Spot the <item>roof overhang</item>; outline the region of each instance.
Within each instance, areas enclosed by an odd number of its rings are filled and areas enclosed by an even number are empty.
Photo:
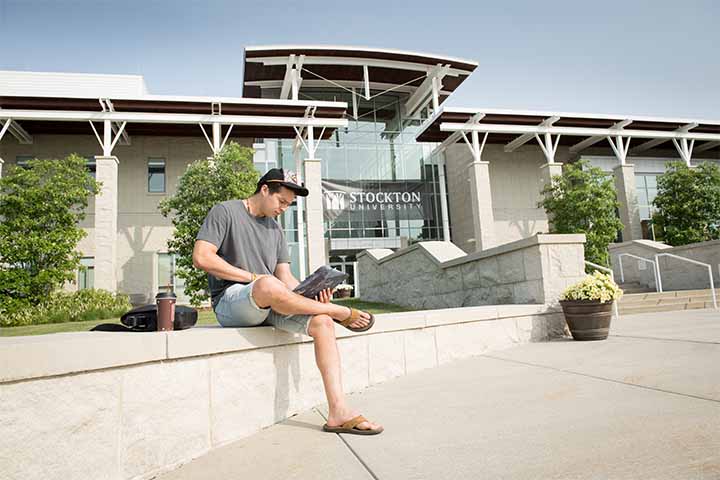
[[[165,136],[202,136],[199,124],[218,124],[225,127],[229,137],[242,138],[294,138],[298,135],[295,129],[311,125],[323,129],[323,138],[329,138],[335,128],[347,126],[347,120],[343,118],[348,104],[341,102],[290,101],[217,97],[144,96],[140,98],[113,98],[108,104],[107,99],[89,98],[0,96],[0,123],[10,119],[21,124],[23,129],[30,135],[39,134],[94,134],[90,122],[111,121],[115,123],[128,122],[124,132],[134,135]]]
[[[358,47],[330,46],[277,45],[245,48],[244,96],[260,96],[260,89],[280,89],[280,98],[287,98],[293,78],[291,74],[294,68],[301,77],[303,88],[310,87],[355,89],[367,95],[369,90],[378,91],[392,90],[412,94],[421,91],[415,102],[419,105],[426,101],[432,87],[432,77],[438,77],[438,103],[448,97],[477,67],[477,62],[457,58],[416,52]]]
[[[497,109],[442,108],[426,121],[416,136],[417,141],[439,143],[444,146],[463,141],[462,132],[477,132],[487,136],[485,143],[505,144],[505,151],[511,151],[538,135],[559,135],[559,144],[569,146],[572,152],[578,152],[607,138],[628,137],[640,140],[634,150],[641,151],[656,147],[667,141],[682,140],[699,142],[695,152],[711,150],[720,146],[720,120],[707,120],[642,116],[616,115],[529,111]]]

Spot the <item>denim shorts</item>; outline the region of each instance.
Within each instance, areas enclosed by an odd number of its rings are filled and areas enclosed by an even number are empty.
[[[308,331],[311,315],[283,315],[268,308],[259,308],[252,296],[253,283],[247,284],[234,284],[227,288],[214,307],[216,317],[221,326],[230,328],[264,326],[271,326],[287,332],[308,335]]]

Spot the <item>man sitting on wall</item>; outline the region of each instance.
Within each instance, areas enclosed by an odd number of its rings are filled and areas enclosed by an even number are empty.
[[[295,175],[282,169],[270,169],[259,181],[255,193],[248,199],[227,201],[215,205],[208,214],[196,238],[193,254],[193,265],[208,273],[213,308],[219,323],[225,327],[247,327],[261,325],[271,325],[288,332],[305,334],[313,337],[316,361],[322,377],[329,408],[328,419],[324,431],[370,435],[384,431],[382,426],[368,421],[347,405],[342,388],[339,352],[336,343],[334,322],[338,321],[352,330],[366,330],[371,324],[372,316],[366,312],[330,303],[331,291],[325,290],[314,301],[291,291],[300,283],[291,272],[288,248],[282,229],[274,218],[283,213],[292,203],[297,195],[308,196],[308,190],[298,183]]]

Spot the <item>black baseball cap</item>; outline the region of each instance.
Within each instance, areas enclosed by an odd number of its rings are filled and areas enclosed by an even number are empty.
[[[269,170],[266,174],[262,176],[258,182],[258,187],[264,184],[277,183],[294,191],[299,196],[306,197],[309,193],[308,189],[298,182],[296,173],[292,171],[286,171],[281,168],[274,168]]]

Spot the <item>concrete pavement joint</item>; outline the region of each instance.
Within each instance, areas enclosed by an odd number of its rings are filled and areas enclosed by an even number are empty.
[[[343,436],[339,434],[336,434],[340,439],[359,462],[366,470],[374,480],[379,480],[379,478],[365,462],[360,456],[349,444]],[[314,408],[315,412],[318,413],[327,423],[327,419],[319,409]]]
[[[691,398],[708,401],[720,404],[720,400],[689,394],[672,391],[653,387],[625,382],[609,378],[592,375],[563,369],[526,362],[487,355],[479,355],[483,357],[525,365],[552,370],[564,373],[572,374],[600,380],[654,391]]]
[[[673,339],[658,337],[650,337],[642,336],[626,335],[610,334],[611,337],[631,338],[644,339],[680,342],[694,343],[707,344],[720,344],[720,342],[708,341],[695,340],[683,339]]]

